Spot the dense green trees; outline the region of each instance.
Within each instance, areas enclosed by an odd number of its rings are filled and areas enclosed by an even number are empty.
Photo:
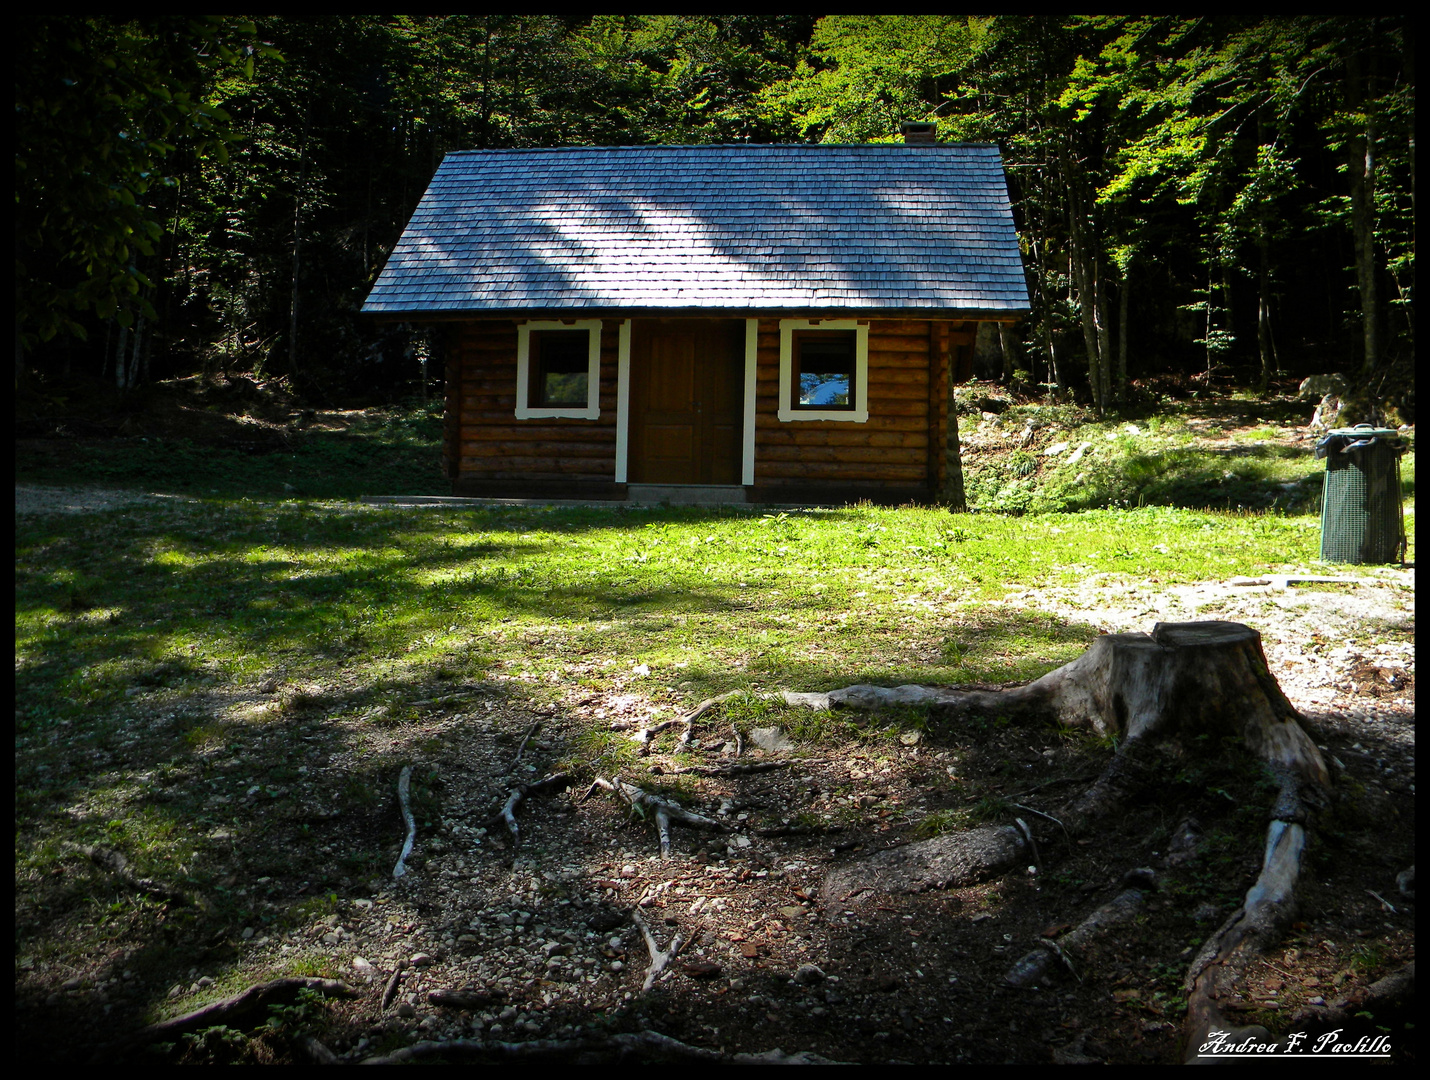
[[[363,322],[356,311],[443,153],[456,148],[669,142],[896,140],[902,120],[935,120],[942,138],[997,142],[1004,149],[1035,307],[1034,317],[1007,337],[1008,366],[1087,391],[1101,408],[1124,396],[1129,378],[1159,371],[1230,372],[1263,384],[1275,374],[1341,369],[1369,379],[1411,356],[1414,330],[1414,42],[1407,18],[787,16],[470,16],[201,19],[28,16],[17,52],[17,344],[40,372],[71,364],[130,384],[136,378],[222,367],[289,375],[310,392],[410,381],[413,333]]]

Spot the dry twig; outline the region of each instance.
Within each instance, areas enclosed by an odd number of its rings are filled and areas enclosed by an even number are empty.
[[[403,767],[399,777],[397,790],[402,815],[407,828],[406,838],[401,853],[393,871],[394,880],[401,877],[407,872],[405,860],[411,854],[415,840],[416,830],[416,822],[409,805],[412,767],[410,764]]]

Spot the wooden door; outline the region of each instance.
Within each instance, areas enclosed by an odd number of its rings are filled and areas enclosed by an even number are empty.
[[[697,484],[739,484],[741,477],[744,365],[744,323],[739,320],[637,320],[632,327],[629,447],[629,479],[636,483]]]

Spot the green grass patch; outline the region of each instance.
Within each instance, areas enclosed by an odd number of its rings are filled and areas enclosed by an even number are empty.
[[[1074,584],[1100,574],[1176,584],[1307,565],[1318,556],[1317,517],[1153,508],[1060,515],[950,515],[938,509],[857,507],[772,514],[733,509],[519,508],[408,510],[333,503],[208,499],[113,513],[20,519],[17,529],[16,702],[21,732],[115,708],[136,692],[165,692],[179,700],[254,685],[281,668],[284,684],[255,722],[287,722],[323,710],[366,709],[377,723],[403,724],[409,687],[430,682],[499,682],[538,700],[568,686],[630,690],[684,702],[734,689],[822,689],[846,683],[1001,681],[1027,678],[1078,655],[1093,631],[1051,616],[997,608],[1009,590]],[[188,745],[196,749],[226,737],[212,719],[189,727]],[[70,602],[72,574],[82,574],[94,607],[79,610]],[[952,612],[973,602],[987,604],[976,618],[951,618]]]

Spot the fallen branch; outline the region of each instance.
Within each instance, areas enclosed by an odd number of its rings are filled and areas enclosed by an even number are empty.
[[[184,1034],[219,1025],[238,1026],[251,1017],[261,1019],[269,1005],[292,1003],[300,990],[309,989],[326,995],[351,998],[358,996],[358,992],[346,984],[338,981],[312,977],[290,977],[255,985],[232,997],[210,1004],[178,1017],[147,1026],[125,1040],[120,1046],[103,1048],[93,1060],[95,1064],[112,1061],[115,1054],[154,1043],[172,1041]]]
[[[588,799],[597,788],[608,790],[624,801],[635,812],[644,817],[647,810],[651,811],[657,824],[662,858],[669,858],[669,829],[672,819],[688,825],[720,832],[731,832],[730,826],[687,810],[678,804],[622,781],[617,777],[613,782],[597,776],[580,801]]]
[[[638,907],[632,910],[632,920],[641,931],[651,958],[651,963],[647,971],[641,993],[648,991],[672,960],[676,958],[684,945],[691,939],[683,939],[678,930],[665,950],[661,950],[647,925],[641,917]]]
[[[519,785],[512,789],[504,806],[484,824],[488,828],[504,823],[512,835],[513,861],[515,860],[520,841],[520,828],[515,816],[515,810],[521,801],[529,796],[564,790],[571,785],[572,777],[566,773],[555,773],[536,783]]]
[[[407,828],[406,838],[398,860],[393,871],[394,880],[400,878],[407,872],[405,860],[411,854],[415,840],[416,830],[416,823],[409,804],[412,767],[410,764],[403,767],[400,774],[397,789],[401,812]]]
[[[651,1030],[641,1032],[570,1040],[536,1040],[529,1042],[503,1042],[466,1039],[420,1042],[383,1056],[366,1059],[363,1064],[399,1064],[434,1058],[461,1061],[484,1062],[494,1058],[500,1061],[547,1061],[555,1063],[606,1064],[666,1061],[690,1061],[739,1064],[841,1064],[806,1051],[786,1054],[777,1048],[760,1054],[741,1053],[729,1054],[687,1044]]]
[[[189,897],[177,889],[153,879],[139,877],[130,870],[125,856],[118,851],[98,846],[78,845],[66,843],[63,848],[87,858],[97,867],[111,874],[135,890],[179,903],[189,903]]]

